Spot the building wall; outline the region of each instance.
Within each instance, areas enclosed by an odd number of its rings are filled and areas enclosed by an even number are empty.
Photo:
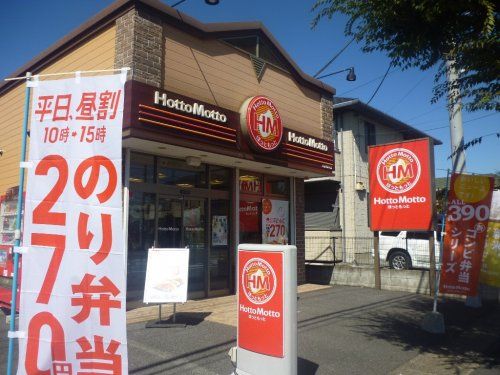
[[[20,154],[21,144],[21,133],[23,118],[25,85],[19,85],[0,96],[0,147],[4,152],[0,159],[0,195],[4,194],[7,189],[18,184]],[[114,67],[115,43],[115,27],[110,27],[72,50],[42,70],[33,72],[33,74],[40,74],[102,69],[109,69]],[[49,77],[53,79],[59,79],[62,77]]]
[[[260,82],[257,78],[248,55],[220,41],[211,39],[203,40],[179,30],[169,25],[164,25],[165,39],[165,71],[164,86],[167,90],[198,99],[234,111],[239,111],[240,107],[248,97],[256,95],[266,95],[276,103],[285,126],[323,139],[323,133],[321,111],[321,95],[305,87],[301,87],[289,73],[268,64]]]
[[[338,140],[342,162],[338,162],[336,166],[337,170],[337,174],[342,183],[341,195],[339,201],[341,209],[341,222],[343,229],[343,236],[351,238],[362,238],[373,237],[373,233],[369,230],[368,209],[369,204],[368,197],[369,190],[368,157],[365,136],[365,130],[364,125],[366,120],[375,125],[376,143],[381,144],[403,140],[402,134],[382,124],[371,121],[364,118],[356,113],[351,111],[342,113],[341,117],[336,120],[342,122],[343,131],[339,132]],[[366,190],[356,190],[356,182],[361,182]],[[342,169],[342,164],[344,167],[344,172]]]

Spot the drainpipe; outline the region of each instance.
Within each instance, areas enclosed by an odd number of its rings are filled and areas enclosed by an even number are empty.
[[[344,165],[345,167],[344,160],[344,137],[343,130],[344,132],[343,125],[343,113],[337,116],[339,122],[339,126],[341,141],[341,147],[340,151],[341,159],[341,179],[342,201],[342,230],[343,234],[342,245],[342,261],[346,263],[346,245],[345,241],[346,235],[346,228],[345,221],[346,223],[345,214],[346,207],[345,204],[345,172]]]

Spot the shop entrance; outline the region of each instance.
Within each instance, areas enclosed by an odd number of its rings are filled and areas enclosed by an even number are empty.
[[[207,199],[203,198],[180,198],[161,195],[158,202],[157,247],[162,248],[178,248],[189,247],[190,251],[189,266],[189,279],[188,288],[189,298],[199,298],[205,296],[205,283],[207,267],[207,255],[206,220],[206,209]]]
[[[205,298],[207,291],[209,296],[229,293],[229,240],[228,235],[229,201],[225,199],[211,199],[209,208],[207,198],[177,197],[165,195],[160,195],[158,200],[157,247],[162,248],[178,248],[189,247],[190,251],[189,268],[189,281],[188,288],[189,298]],[[211,219],[207,223],[208,211]]]

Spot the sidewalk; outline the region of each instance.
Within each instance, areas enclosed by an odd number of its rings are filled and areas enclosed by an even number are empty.
[[[430,335],[419,328],[422,316],[432,308],[432,301],[429,297],[399,292],[381,291],[367,288],[302,286],[298,306],[299,374],[458,374],[491,375],[500,373],[500,307],[475,309],[468,308],[460,301],[448,300],[438,308],[444,313],[447,332],[441,336]],[[235,345],[236,331],[235,325],[236,309],[235,295],[220,298],[189,302],[179,307],[180,316],[187,317],[189,324],[184,328],[146,328],[139,316],[147,312],[152,320],[157,318],[158,308],[154,306],[128,312],[129,374],[218,374],[229,375],[233,368],[226,354],[230,347]],[[2,366],[0,373],[4,372],[7,345],[5,324],[3,318],[0,323],[0,362]],[[169,313],[165,308],[163,318],[167,318]]]

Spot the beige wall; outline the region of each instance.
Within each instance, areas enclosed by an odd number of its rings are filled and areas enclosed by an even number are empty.
[[[24,85],[19,85],[0,96],[0,148],[5,152],[0,159],[0,195],[4,194],[7,189],[18,184],[19,166],[21,142],[21,132],[23,117],[24,95],[25,90]],[[40,74],[48,73],[69,72],[80,70],[110,69],[114,67],[115,45],[115,28],[111,27],[71,51],[41,71],[33,72]]]
[[[249,56],[217,40],[202,40],[183,32],[169,25],[165,25],[166,42],[164,87],[168,90],[238,112],[242,103],[249,97],[257,95],[264,95],[270,97],[276,104],[286,127],[322,138],[320,102],[320,94],[309,89],[298,85],[290,74],[280,69],[268,65],[259,84],[255,74]]]
[[[359,237],[364,238],[373,236],[368,226],[368,203],[369,182],[368,159],[364,134],[364,127],[365,121],[375,124],[376,142],[378,144],[388,143],[403,140],[403,134],[379,123],[367,120],[353,112],[345,112],[343,115],[343,127],[344,131],[338,136],[341,155],[343,159],[344,171],[341,170],[342,162],[337,162],[338,174],[343,184],[342,193],[345,198],[339,197],[341,208],[344,212],[341,216],[345,218],[344,229],[344,236],[349,237]],[[356,182],[362,182],[366,189],[363,191],[356,190]]]

